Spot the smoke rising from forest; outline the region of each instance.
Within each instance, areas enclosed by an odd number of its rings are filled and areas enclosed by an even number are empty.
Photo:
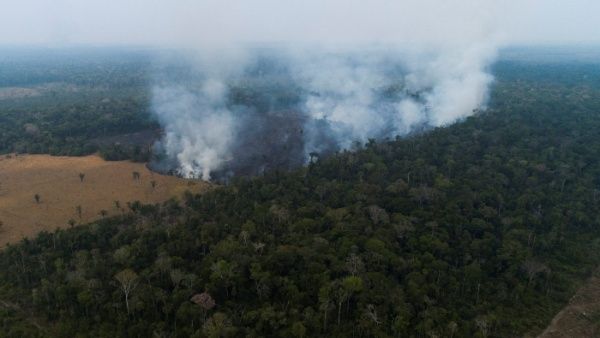
[[[155,146],[161,156],[152,165],[159,170],[174,170],[182,176],[208,179],[260,173],[266,170],[292,168],[305,163],[315,154],[322,155],[352,147],[369,139],[390,138],[449,124],[468,116],[485,105],[489,87],[493,79],[488,69],[495,57],[499,42],[490,15],[494,8],[491,1],[450,2],[455,6],[442,5],[431,1],[396,7],[385,1],[376,1],[374,6],[355,4],[371,15],[380,16],[382,23],[353,8],[349,19],[337,16],[327,9],[317,23],[328,22],[322,27],[323,35],[314,34],[315,27],[308,28],[308,36],[300,35],[298,28],[276,33],[277,39],[261,39],[260,35],[239,34],[247,38],[239,41],[229,36],[220,41],[209,39],[189,42],[189,51],[174,62],[157,68],[157,80],[153,88],[153,109],[165,130],[164,138]],[[332,33],[326,30],[335,26],[327,20],[327,15],[349,31],[345,35],[339,27]],[[441,21],[428,9],[446,10]],[[361,22],[368,24],[363,32],[351,26]],[[393,10],[397,10],[397,24],[393,19]],[[310,22],[302,22],[306,28]]]

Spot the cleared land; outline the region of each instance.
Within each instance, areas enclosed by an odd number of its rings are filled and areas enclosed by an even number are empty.
[[[5,87],[0,89],[0,100],[11,99],[16,99],[37,96],[41,95],[38,90],[30,88],[14,87]]]
[[[567,306],[560,311],[553,319],[550,324],[546,329],[538,338],[585,338],[600,337],[600,270],[597,270],[593,275],[577,292],[570,300]]]
[[[187,190],[194,192],[201,192],[210,188],[210,183],[162,175],[149,171],[144,164],[125,161],[107,162],[97,156],[75,157],[57,157],[46,155],[1,155],[0,160],[0,220],[3,224],[0,234],[0,246],[18,241],[24,237],[30,237],[43,230],[53,230],[58,227],[68,227],[70,219],[79,224],[87,223],[102,217],[101,210],[105,211],[107,216],[118,214],[127,210],[127,202],[138,200],[145,203],[158,203],[173,197],[179,197]],[[139,173],[139,178],[134,177],[134,172]],[[116,207],[117,201],[121,208]],[[35,200],[38,194],[39,202]],[[80,174],[84,175],[82,180]]]
[[[50,82],[39,85],[30,87],[0,87],[0,100],[22,99],[25,98],[40,96],[45,94],[61,92],[67,92],[74,93],[80,91],[82,88],[78,86],[70,84],[57,82]]]

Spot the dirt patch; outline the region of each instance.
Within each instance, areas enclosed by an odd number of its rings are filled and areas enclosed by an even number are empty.
[[[600,270],[597,270],[593,275],[577,292],[569,301],[568,305],[559,312],[553,319],[550,324],[538,338],[571,338],[575,337],[582,338],[600,337]]]
[[[0,160],[0,220],[3,224],[0,234],[0,246],[18,241],[24,237],[31,237],[43,230],[53,230],[58,227],[68,227],[70,219],[79,224],[87,223],[100,218],[103,209],[107,216],[118,214],[127,209],[127,202],[138,200],[145,203],[158,203],[173,197],[179,197],[187,190],[194,192],[202,192],[210,189],[211,185],[202,181],[181,179],[177,177],[161,175],[148,170],[144,164],[125,161],[111,162],[105,161],[98,156],[74,157],[57,157],[46,155],[27,155],[11,156],[1,155]],[[134,172],[139,173],[139,178],[135,177]],[[122,207],[117,208],[115,201]],[[80,179],[80,173],[85,176]],[[38,194],[39,202],[35,199]]]
[[[27,87],[0,87],[0,100],[6,100],[21,99],[40,96],[43,95],[60,92],[69,93],[76,93],[82,90],[81,86],[66,83],[56,82],[49,82],[43,84]]]
[[[0,89],[0,100],[15,99],[31,97],[41,95],[40,91],[36,89],[31,88],[13,87],[5,87]]]

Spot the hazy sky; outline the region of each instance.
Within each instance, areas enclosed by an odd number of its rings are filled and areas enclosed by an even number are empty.
[[[459,43],[477,39],[495,38],[510,44],[600,43],[600,0],[353,0],[108,0],[0,0],[0,44],[54,45],[73,44],[111,45],[118,44],[153,45],[157,46],[220,43],[236,43],[241,41],[262,42],[332,42],[343,43],[366,42],[404,42]]]

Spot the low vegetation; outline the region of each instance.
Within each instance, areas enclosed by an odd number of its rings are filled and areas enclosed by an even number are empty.
[[[148,94],[146,79],[148,71],[147,54],[133,51],[118,52],[114,51],[82,50],[78,52],[54,51],[21,52],[17,50],[0,50],[3,56],[0,60],[0,88],[5,94],[0,96],[0,153],[20,153],[80,156],[100,152],[105,159],[112,160],[132,159],[141,162],[149,160],[149,147],[152,143],[152,139],[134,144],[102,141],[116,135],[157,129],[158,125],[152,118],[148,108]],[[16,95],[24,91],[35,93],[30,95]]]
[[[16,243],[25,236],[30,237],[43,230],[51,231],[59,227],[69,227],[90,222],[100,218],[127,212],[132,202],[139,201],[143,203],[160,203],[171,198],[180,198],[185,191],[202,192],[209,187],[208,183],[157,174],[149,171],[144,164],[122,161],[107,162],[97,156],[71,157],[57,157],[46,155],[7,155],[0,157],[0,219],[4,224],[4,231],[0,231],[0,248],[7,243]],[[137,180],[132,180],[132,172],[137,173]]]
[[[356,150],[316,160],[307,167],[291,172],[273,172],[261,177],[233,180],[229,185],[201,195],[188,194],[181,205],[172,201],[159,205],[131,204],[131,213],[104,219],[86,226],[42,234],[5,249],[0,255],[0,298],[3,302],[3,332],[8,336],[72,336],[85,331],[90,336],[258,337],[439,336],[503,337],[539,333],[598,262],[600,147],[597,131],[600,127],[600,93],[597,87],[504,81],[499,78],[489,110],[456,125],[409,138],[367,144]]]

